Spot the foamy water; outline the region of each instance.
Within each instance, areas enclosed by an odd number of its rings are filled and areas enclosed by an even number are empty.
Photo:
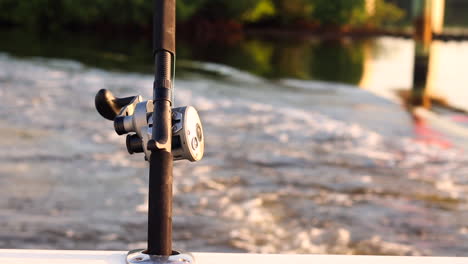
[[[174,236],[176,247],[193,251],[216,251],[239,252],[422,255],[468,255],[467,199],[468,156],[461,150],[423,144],[414,140],[410,118],[398,105],[355,88],[342,85],[291,80],[269,81],[219,65],[199,63],[193,65],[202,71],[216,71],[218,75],[186,72],[176,80],[176,105],[191,104],[199,110],[204,124],[207,142],[205,159],[198,163],[178,162],[175,169]],[[151,94],[152,75],[110,72],[84,66],[76,62],[46,59],[19,59],[3,54],[0,58],[0,170],[0,247],[24,248],[95,249],[115,249],[122,250],[145,246],[146,220],[147,170],[142,157],[128,155],[124,146],[125,138],[116,136],[111,122],[102,119],[94,109],[94,95],[101,88],[111,89],[116,95],[125,96],[139,93],[149,98]]]

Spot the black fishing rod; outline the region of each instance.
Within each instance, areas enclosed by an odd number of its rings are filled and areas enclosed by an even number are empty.
[[[151,150],[150,168],[149,171],[149,185],[148,232],[148,244],[147,253],[151,255],[163,255],[168,256],[172,254],[172,194],[173,172],[173,157],[171,152],[172,142],[172,124],[171,116],[173,85],[173,73],[175,57],[175,0],[154,0],[153,37],[153,51],[155,63],[155,77],[153,89],[153,101],[154,105],[153,124],[158,124],[152,132],[152,139],[147,147]]]
[[[172,249],[172,210],[173,160],[181,160],[198,161],[203,157],[204,149],[204,136],[201,122],[196,109],[190,106],[173,108],[173,89],[175,57],[175,0],[154,0],[153,37],[153,54],[155,65],[155,73],[153,87],[153,100],[143,101],[142,96],[135,96],[120,98],[114,97],[110,91],[103,89],[98,92],[95,99],[96,108],[103,117],[113,121],[115,131],[120,135],[128,134],[126,143],[129,154],[144,153],[146,159],[149,163],[148,232],[147,249],[131,251],[128,256],[127,263],[192,263],[193,259],[189,255],[179,253]]]

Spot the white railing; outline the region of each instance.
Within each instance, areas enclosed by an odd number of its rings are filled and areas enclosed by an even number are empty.
[[[347,256],[325,255],[271,255],[249,254],[200,253],[194,253],[195,259],[197,264],[468,264],[468,258],[432,257],[398,257],[376,256]],[[112,251],[52,251],[30,250],[0,250],[0,263],[3,264],[125,264],[126,252]]]

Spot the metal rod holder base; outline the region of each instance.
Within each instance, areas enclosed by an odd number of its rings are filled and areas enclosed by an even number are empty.
[[[169,256],[149,255],[144,253],[144,250],[133,250],[128,253],[126,260],[127,264],[195,264],[195,259],[191,254],[187,253],[181,253],[174,251],[173,255]]]

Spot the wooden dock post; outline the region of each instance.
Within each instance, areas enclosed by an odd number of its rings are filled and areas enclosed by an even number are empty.
[[[422,44],[430,44],[433,35],[432,32],[432,10],[431,8],[433,0],[413,0],[413,6],[414,28],[414,37],[416,41],[422,42]]]
[[[411,104],[415,106],[423,106],[427,108],[431,108],[431,97],[434,93],[434,87],[432,87],[436,73],[438,58],[438,44],[432,42],[434,33],[439,34],[443,32],[445,9],[445,0],[414,0],[413,3],[414,28],[415,54],[413,83],[413,88],[411,98]]]
[[[446,1],[444,0],[432,0],[431,10],[432,28],[432,32],[437,34],[441,34],[443,32],[445,16],[445,7]]]

